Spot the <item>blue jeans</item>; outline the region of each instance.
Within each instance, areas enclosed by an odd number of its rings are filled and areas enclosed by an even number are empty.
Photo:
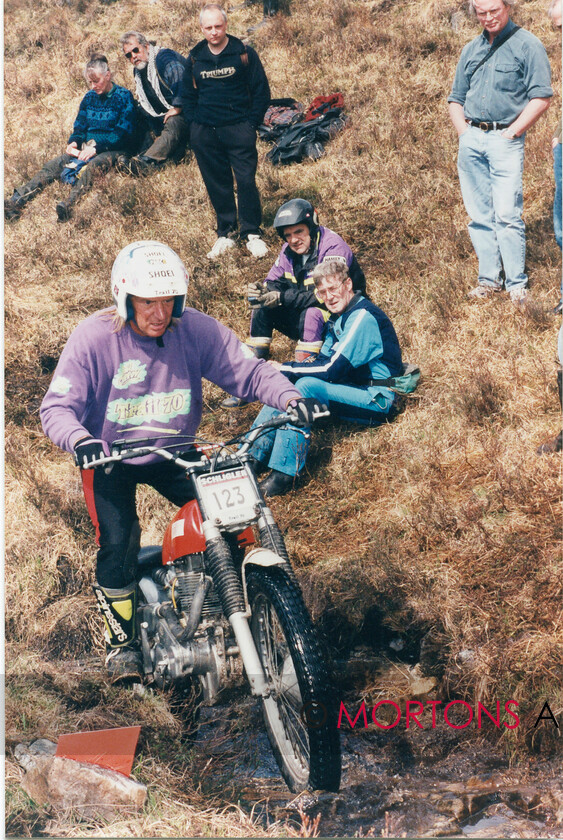
[[[469,126],[459,139],[458,170],[463,201],[471,221],[468,226],[471,240],[479,261],[479,284],[494,288],[502,288],[500,273],[504,268],[505,286],[508,291],[526,287],[528,279],[525,270],[525,226],[522,219],[523,201],[522,179],[524,155],[524,137],[509,139],[501,136],[503,131],[483,131],[477,127]]]
[[[562,144],[558,143],[553,150],[553,166],[555,182],[555,189],[553,207],[553,224],[555,237],[560,250],[562,247]]]
[[[368,425],[378,425],[394,418],[395,399],[391,392],[374,394],[374,389],[327,382],[314,377],[304,377],[296,382],[296,387],[304,397],[312,397],[329,406],[332,418]],[[257,439],[250,450],[253,457],[275,470],[293,476],[298,474],[304,466],[310,445],[310,432],[288,424],[278,429],[272,429]],[[281,412],[265,405],[254,422],[253,427],[265,422]]]

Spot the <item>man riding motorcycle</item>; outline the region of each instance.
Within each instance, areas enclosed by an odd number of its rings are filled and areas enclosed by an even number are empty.
[[[41,407],[43,431],[56,445],[73,454],[82,471],[83,486],[88,510],[96,529],[98,547],[95,592],[105,622],[108,653],[105,661],[112,681],[142,678],[142,660],[135,629],[136,587],[134,568],[140,542],[140,531],[135,502],[136,484],[149,484],[179,507],[193,497],[183,469],[150,455],[130,463],[117,463],[110,471],[86,469],[92,462],[110,453],[110,445],[117,437],[132,440],[150,435],[155,446],[164,445],[174,434],[180,451],[189,451],[201,419],[203,377],[244,400],[257,400],[282,410],[293,407],[302,421],[309,423],[319,404],[316,400],[304,400],[288,379],[251,353],[231,331],[212,318],[185,305],[189,277],[181,258],[168,246],[151,240],[132,243],[121,250],[112,267],[111,286],[114,306],[95,312],[76,327],[66,344]]]

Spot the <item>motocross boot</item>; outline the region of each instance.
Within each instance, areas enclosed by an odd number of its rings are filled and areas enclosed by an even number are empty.
[[[120,589],[103,588],[98,584],[93,586],[98,604],[98,608],[104,620],[105,628],[107,656],[105,662],[111,683],[124,682],[141,682],[143,677],[143,665],[142,654],[136,638],[136,609],[137,591],[136,586],[134,582],[127,587]]]
[[[268,337],[260,338],[254,338],[250,337],[244,345],[250,350],[255,357],[266,360],[269,358],[269,347],[272,339]],[[235,396],[230,396],[221,402],[221,406],[227,408],[235,408],[242,407],[248,404],[247,402]]]
[[[295,361],[301,363],[307,361],[313,361],[318,355],[323,341],[308,342],[301,340],[299,340],[296,345],[295,350]]]

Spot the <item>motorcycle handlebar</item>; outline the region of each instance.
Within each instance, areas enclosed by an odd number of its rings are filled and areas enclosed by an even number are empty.
[[[130,460],[152,454],[157,454],[166,460],[173,461],[180,467],[192,467],[199,462],[192,460],[188,461],[166,449],[156,446],[146,446],[131,448],[114,449],[115,443],[112,447],[112,454],[92,461],[87,465],[86,469],[93,469],[97,467],[106,467],[125,460]],[[246,435],[236,454],[238,456],[244,455],[258,436],[268,429],[282,426],[288,423],[294,423],[297,419],[296,412],[290,410],[274,417],[262,424],[251,429]],[[315,412],[313,416],[314,422],[324,417],[329,417],[331,413],[327,410],[322,412]],[[199,463],[207,463],[210,459],[206,456],[202,456]]]

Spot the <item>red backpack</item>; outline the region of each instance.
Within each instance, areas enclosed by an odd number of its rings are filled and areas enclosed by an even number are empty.
[[[335,108],[344,109],[344,99],[342,93],[336,93],[326,96],[318,96],[313,99],[303,118],[303,121],[309,121],[325,114],[326,112]]]

